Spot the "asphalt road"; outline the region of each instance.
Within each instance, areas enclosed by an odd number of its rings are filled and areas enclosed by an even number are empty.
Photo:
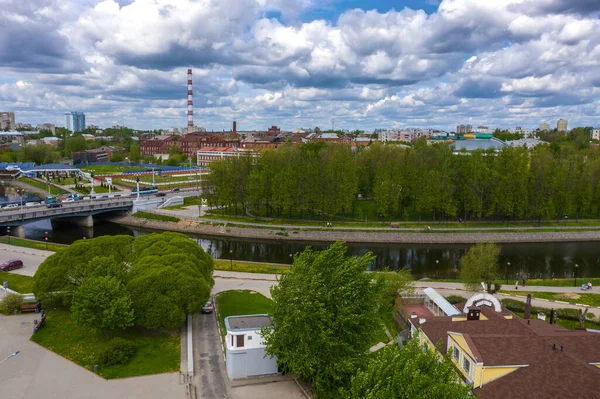
[[[196,362],[195,367],[197,371],[194,377],[194,382],[197,388],[197,397],[205,399],[228,398],[228,380],[221,348],[220,336],[217,325],[215,313],[212,314],[200,314],[193,320],[194,358]]]
[[[22,260],[24,264],[23,268],[10,271],[12,273],[30,276],[33,276],[42,262],[54,252],[19,247],[5,244],[0,244],[0,264],[8,260],[17,259]]]

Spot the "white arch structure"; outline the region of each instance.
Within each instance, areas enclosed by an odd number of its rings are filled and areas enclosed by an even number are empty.
[[[468,313],[468,308],[472,306],[478,306],[485,305],[491,307],[493,306],[496,312],[501,312],[501,306],[497,298],[490,294],[486,293],[480,293],[472,296],[468,299],[463,309],[463,313]]]

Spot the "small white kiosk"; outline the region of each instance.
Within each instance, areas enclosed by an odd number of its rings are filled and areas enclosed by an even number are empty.
[[[225,338],[226,354],[226,366],[228,375],[230,379],[244,378],[256,376],[278,374],[277,362],[277,358],[266,355],[265,347],[261,333],[261,328],[272,326],[272,321],[271,317],[265,314],[258,315],[232,316],[225,318],[225,326],[227,333]]]

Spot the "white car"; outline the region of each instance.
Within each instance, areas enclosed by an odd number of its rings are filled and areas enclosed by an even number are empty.
[[[19,208],[19,204],[16,204],[12,203],[14,204],[9,204],[3,207],[3,209],[14,209]]]
[[[26,201],[25,206],[30,207],[35,206],[39,206],[40,204],[40,202],[27,202]]]

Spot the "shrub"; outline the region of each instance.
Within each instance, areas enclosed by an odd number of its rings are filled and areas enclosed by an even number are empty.
[[[12,293],[7,295],[6,297],[1,300],[0,305],[0,309],[6,312],[11,313],[15,310],[19,310],[23,302],[23,299],[21,295]]]
[[[116,338],[112,339],[100,355],[98,360],[99,364],[107,366],[127,363],[136,352],[137,348],[135,344],[122,338]]]
[[[454,305],[459,303],[466,302],[466,300],[464,297],[455,295],[450,295],[445,298],[449,301],[448,302]]]

